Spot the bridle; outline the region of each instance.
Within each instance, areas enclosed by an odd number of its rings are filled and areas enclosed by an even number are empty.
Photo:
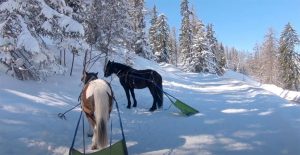
[[[93,75],[87,79],[86,80],[86,76],[85,75],[85,80],[84,84],[86,84],[90,82],[91,81],[98,79],[98,77]]]

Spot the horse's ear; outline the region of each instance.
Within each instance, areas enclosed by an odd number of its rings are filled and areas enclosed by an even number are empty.
[[[97,71],[96,76],[98,76],[98,72]]]
[[[84,74],[87,75],[88,74],[85,70]]]

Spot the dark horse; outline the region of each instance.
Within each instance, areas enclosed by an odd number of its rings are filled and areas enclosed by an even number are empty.
[[[127,108],[131,108],[131,103],[130,99],[129,90],[130,90],[132,97],[134,101],[133,107],[137,107],[137,102],[135,98],[134,89],[142,89],[148,87],[153,97],[153,104],[149,111],[154,111],[158,108],[161,108],[163,105],[163,96],[162,79],[161,75],[157,72],[153,70],[148,69],[144,70],[137,70],[130,67],[126,65],[119,63],[108,61],[107,66],[106,64],[104,76],[106,77],[110,76],[114,73],[115,74],[119,77],[120,82],[124,89],[125,90],[128,102]]]

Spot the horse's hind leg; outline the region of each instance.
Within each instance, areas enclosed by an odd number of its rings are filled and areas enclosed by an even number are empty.
[[[90,124],[89,129],[87,135],[89,137],[93,137],[93,130]]]
[[[153,98],[153,104],[151,108],[148,110],[151,111],[151,112],[156,110],[157,108],[156,101],[157,103],[156,94],[156,89],[155,88],[150,86],[149,89]]]
[[[93,131],[95,126],[95,122],[89,117],[87,117],[88,121],[90,125],[89,130],[88,134],[87,132],[88,137],[93,137]]]
[[[137,106],[137,102],[135,97],[134,90],[132,87],[130,90],[132,98],[133,98],[134,102],[133,107],[136,107]]]
[[[131,103],[130,98],[129,89],[124,87],[124,88],[128,102],[127,108],[130,109],[131,107]]]

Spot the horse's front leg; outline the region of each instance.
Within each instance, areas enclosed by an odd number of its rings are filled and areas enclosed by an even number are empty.
[[[125,88],[124,86],[124,88],[128,102],[127,108],[130,109],[131,107],[131,103],[130,99],[129,88]]]
[[[134,92],[134,88],[130,88],[131,95],[134,101],[133,107],[136,107],[137,105],[137,103]]]

